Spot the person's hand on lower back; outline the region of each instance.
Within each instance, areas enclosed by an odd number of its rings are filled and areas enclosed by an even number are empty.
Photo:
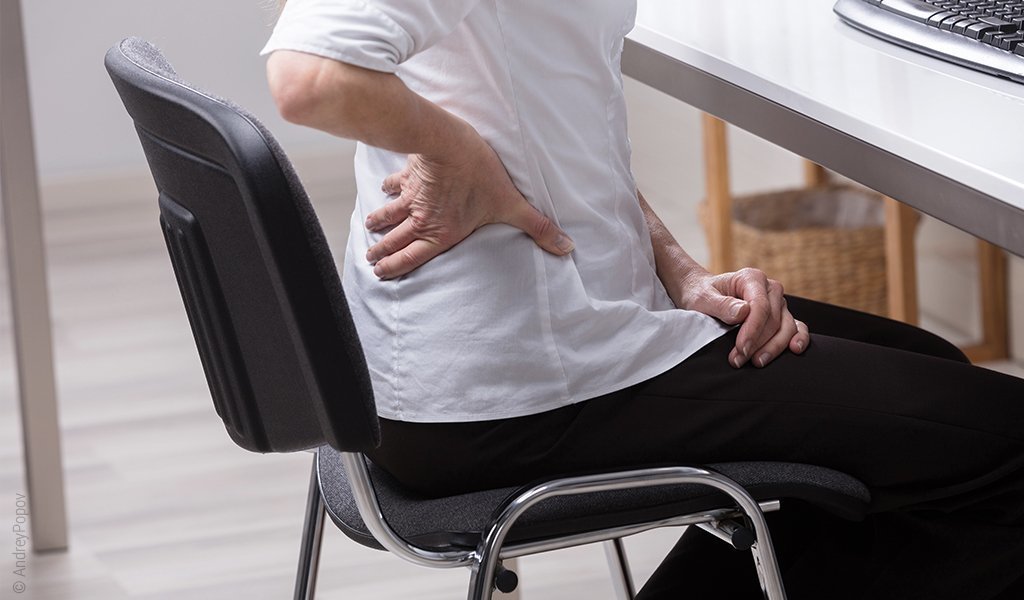
[[[392,228],[382,239],[369,248],[366,259],[374,264],[374,274],[383,279],[392,279],[409,273],[462,241],[478,228],[491,223],[504,223],[524,231],[543,249],[555,255],[566,255],[575,248],[571,239],[550,220],[528,202],[515,187],[496,152],[469,126],[459,144],[447,149],[444,156],[409,155],[405,169],[386,178],[381,188],[393,198],[384,206],[368,215],[365,226],[372,233]]]
[[[769,278],[759,269],[746,268],[738,271],[716,275],[706,273],[694,273],[683,282],[678,294],[683,308],[696,310],[717,318],[728,324],[740,324],[736,346],[729,355],[730,364],[738,368],[750,361],[757,367],[766,366],[787,349],[798,354],[803,352],[811,342],[807,325],[795,319],[788,309],[781,284]]]
[[[496,153],[470,124],[410,90],[394,73],[385,73],[302,52],[281,50],[274,52],[267,63],[268,79],[273,96],[285,120],[410,156],[405,169],[386,178],[382,188],[395,198],[368,216],[366,228],[376,233],[392,228],[368,252],[367,259],[375,265],[374,272],[383,279],[401,277],[462,241],[481,225],[504,222],[525,232],[544,250],[560,256],[573,251],[572,240],[527,201],[515,187]]]

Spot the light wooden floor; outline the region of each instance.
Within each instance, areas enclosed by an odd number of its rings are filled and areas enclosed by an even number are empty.
[[[155,195],[148,180],[128,178],[123,182],[46,186],[45,205],[71,535],[69,552],[30,556],[28,590],[17,598],[90,600],[145,599],[287,598],[291,592],[310,455],[254,455],[232,446],[214,413],[158,228]],[[391,556],[359,547],[328,527],[319,589],[321,598],[460,598],[467,578],[463,571],[440,572],[407,565]],[[6,293],[0,298],[0,415],[0,549],[0,597],[10,597],[13,535],[9,535],[15,492],[24,492],[11,352]],[[592,547],[523,559],[520,574],[527,600],[610,597],[602,549]],[[345,235],[352,182],[319,160],[300,164],[300,171],[324,174],[306,178],[332,243],[340,246]],[[662,530],[627,540],[637,579],[644,580],[679,533]],[[692,204],[677,208],[667,221],[692,221]],[[703,241],[686,234],[684,244],[699,248]]]

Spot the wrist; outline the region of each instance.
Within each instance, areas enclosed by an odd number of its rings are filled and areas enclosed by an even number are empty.
[[[712,275],[686,253],[680,249],[679,253],[669,252],[658,265],[659,276],[666,288],[671,298],[678,308],[689,308],[695,294],[707,286],[707,281]]]
[[[435,132],[431,137],[430,146],[420,153],[425,159],[435,164],[445,166],[456,166],[466,162],[468,158],[478,154],[482,139],[474,127],[468,122],[445,111],[441,110],[442,114]]]

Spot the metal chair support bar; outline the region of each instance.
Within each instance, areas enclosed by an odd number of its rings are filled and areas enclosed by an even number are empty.
[[[738,517],[743,515],[734,509],[720,509],[717,510],[674,517],[661,520],[588,532],[546,540],[508,544],[500,549],[500,559],[507,559],[536,554],[627,537],[655,529],[667,527],[678,527]],[[780,510],[782,504],[778,499],[759,503],[762,513]]]
[[[622,539],[617,538],[603,543],[615,594],[617,600],[632,600],[637,594]]]
[[[727,543],[737,550],[749,550],[756,540],[754,534],[748,527],[730,519],[731,520],[705,522],[696,524],[698,527]]]
[[[306,513],[301,542],[299,561],[294,593],[294,600],[312,600],[314,596],[319,563],[325,508],[319,485],[317,470],[317,460],[314,456],[307,498]]]
[[[340,457],[349,479],[360,515],[374,538],[389,551],[412,563],[435,568],[451,568],[475,565],[476,559],[475,552],[467,550],[438,552],[424,549],[408,543],[391,528],[384,517],[374,492],[367,467],[361,454],[342,452]]]
[[[756,538],[761,543],[752,545],[751,549],[765,595],[770,600],[785,600],[785,594],[764,516],[755,500],[740,486],[723,475],[708,470],[689,467],[664,467],[615,473],[566,478],[540,484],[523,493],[507,505],[482,538],[476,553],[468,598],[472,600],[486,600],[490,597],[491,587],[502,544],[516,520],[531,507],[548,498],[651,486],[695,483],[715,488],[729,495],[753,524]]]

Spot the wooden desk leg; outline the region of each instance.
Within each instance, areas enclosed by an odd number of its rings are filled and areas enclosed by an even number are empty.
[[[814,162],[804,160],[804,176],[806,187],[811,188],[823,187],[829,183],[829,175],[827,170]]]
[[[917,325],[919,318],[916,267],[916,257],[914,244],[916,221],[914,209],[891,198],[885,197],[885,236],[887,271],[889,316],[894,319]]]
[[[705,179],[707,199],[708,241],[710,252],[710,261],[709,270],[713,273],[720,273],[734,270],[734,259],[732,233],[732,205],[729,181],[728,149],[726,135],[726,126],[724,122],[708,114],[702,116],[703,142],[705,165]]]
[[[21,15],[19,0],[0,0],[0,154],[0,199],[2,203],[9,275],[15,350],[22,423],[25,468],[32,547],[34,551],[59,550],[67,547],[67,536],[58,412],[53,369],[51,327],[46,282],[42,225],[31,122]]]
[[[978,240],[978,252],[979,281],[982,317],[982,342],[961,349],[973,363],[1006,359],[1009,355],[1008,322],[1008,282],[1006,254],[1002,249],[982,240]],[[916,325],[919,320],[914,243],[916,219],[913,209],[890,198],[885,198],[886,226],[886,253],[889,289],[889,313],[892,318]]]
[[[964,352],[973,363],[1006,359],[1009,355],[1008,322],[1008,283],[1006,254],[1002,249],[979,239],[977,244],[982,321],[982,341],[977,345],[963,348]]]

